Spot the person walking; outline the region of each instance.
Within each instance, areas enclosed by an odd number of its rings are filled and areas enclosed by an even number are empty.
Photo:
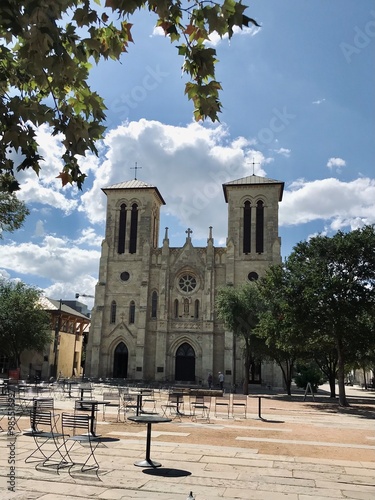
[[[207,380],[208,386],[209,389],[213,388],[212,387],[213,378],[211,373],[209,373],[208,376]]]
[[[218,377],[220,388],[222,391],[224,388],[224,376],[222,372],[219,372]]]

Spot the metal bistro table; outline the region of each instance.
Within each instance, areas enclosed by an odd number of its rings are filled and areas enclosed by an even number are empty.
[[[97,419],[96,416],[98,409],[98,405],[106,405],[110,402],[107,401],[89,400],[77,400],[76,403],[76,410],[83,411],[91,411],[90,420],[90,431],[91,435],[95,437],[100,437],[96,433],[96,423]]]
[[[139,423],[147,423],[146,451],[146,456],[144,460],[134,463],[135,466],[142,467],[153,467],[151,468],[161,467],[161,464],[150,459],[150,455],[151,439],[151,427],[153,423],[162,423],[171,422],[172,419],[164,417],[157,415],[139,415],[135,416],[128,417],[128,421],[129,420]]]

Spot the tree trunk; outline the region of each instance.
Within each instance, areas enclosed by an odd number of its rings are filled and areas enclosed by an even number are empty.
[[[347,400],[345,390],[345,370],[344,357],[342,341],[339,337],[337,340],[338,366],[338,378],[339,400],[339,405],[345,407],[350,406]]]
[[[244,362],[245,370],[243,388],[243,393],[244,395],[248,395],[249,389],[248,390],[249,384],[249,372],[251,360],[251,355],[249,339],[245,338],[245,358]]]
[[[363,370],[364,384],[364,389],[367,390],[368,388],[366,376],[366,370],[364,366],[362,369]]]
[[[292,373],[293,363],[290,364],[287,360],[285,363],[285,368],[282,361],[278,362],[278,363],[282,371],[284,382],[286,387],[287,395],[291,397],[291,385],[292,379],[291,375]]]
[[[336,398],[336,377],[334,372],[331,372],[329,376],[330,393],[330,397],[332,398]]]

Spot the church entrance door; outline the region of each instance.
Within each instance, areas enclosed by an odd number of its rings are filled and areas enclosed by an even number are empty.
[[[128,366],[128,350],[126,346],[122,341],[117,346],[114,352],[113,373],[113,378],[127,378]]]
[[[186,381],[195,382],[195,353],[193,348],[187,343],[183,343],[178,349],[176,353],[175,368],[175,381]]]

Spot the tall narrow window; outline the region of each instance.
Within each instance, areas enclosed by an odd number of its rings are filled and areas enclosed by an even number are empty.
[[[194,309],[194,318],[197,319],[199,318],[199,300],[197,300],[199,299],[195,300]]]
[[[129,307],[129,324],[134,324],[135,322],[135,302],[133,301],[131,301]]]
[[[263,253],[264,251],[264,205],[262,201],[258,201],[257,203],[256,210],[256,252],[259,253]]]
[[[158,300],[158,296],[156,291],[155,290],[152,294],[151,307],[151,317],[153,318],[157,318],[157,310]]]
[[[158,243],[157,238],[157,220],[156,216],[154,216],[153,221],[153,247],[156,248],[157,248]]]
[[[110,311],[110,323],[113,324],[116,322],[116,308],[117,310],[116,302],[114,301],[112,301]]]
[[[186,317],[189,313],[189,299],[185,298],[184,301],[184,314]]]
[[[138,216],[138,208],[137,204],[133,204],[132,206],[131,213],[131,217],[130,236],[129,249],[129,253],[133,254],[136,253],[137,239]]]
[[[178,318],[179,314],[179,303],[178,299],[175,299],[174,304],[174,317],[177,318]]]
[[[249,201],[246,201],[244,205],[243,228],[243,253],[247,254],[251,252],[251,205]]]
[[[122,204],[120,208],[119,222],[118,243],[118,253],[122,255],[125,251],[125,247],[126,225],[126,205]]]

